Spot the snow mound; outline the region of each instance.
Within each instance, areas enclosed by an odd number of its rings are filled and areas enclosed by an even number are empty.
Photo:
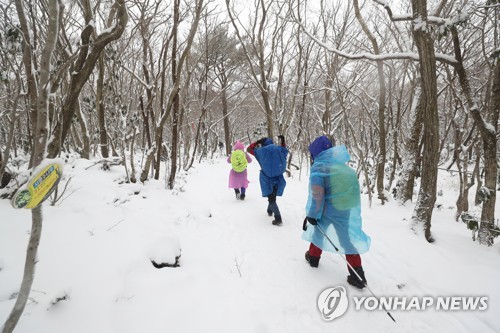
[[[175,236],[164,236],[157,239],[151,243],[148,247],[147,253],[149,258],[153,264],[156,268],[171,267],[179,267],[179,259],[181,255],[181,250],[180,243],[179,239]]]

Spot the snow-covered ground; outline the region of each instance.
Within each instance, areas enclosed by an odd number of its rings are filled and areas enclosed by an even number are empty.
[[[431,308],[424,311],[390,311],[398,323],[393,323],[383,311],[356,310],[351,300],[346,314],[332,321],[324,321],[316,304],[318,295],[328,287],[345,286],[350,300],[355,296],[372,296],[367,290],[356,290],[346,283],[347,270],[343,259],[337,254],[325,253],[318,268],[311,268],[303,258],[309,244],[301,239],[308,178],[304,170],[300,180],[298,170],[288,179],[284,196],[277,199],[285,221],[282,227],[273,226],[266,212],[267,201],[260,194],[257,162],[249,165],[250,184],[245,201],[237,201],[227,184],[230,165],[222,158],[198,164],[179,179],[177,190],[165,190],[164,180],[150,180],[145,185],[122,183],[125,168],[114,165],[110,171],[102,171],[93,161],[77,160],[65,165],[65,178],[72,177],[65,199],[54,206],[44,202],[44,223],[35,279],[28,304],[16,330],[17,333],[48,332],[53,333],[226,332],[500,332],[500,242],[489,248],[473,243],[464,223],[454,221],[457,179],[446,173],[440,175],[440,188],[444,194],[437,199],[443,208],[434,212],[432,230],[437,242],[429,244],[409,230],[413,205],[399,206],[393,201],[381,207],[377,201],[369,208],[367,197],[363,196],[364,229],[372,238],[372,249],[363,256],[363,263],[370,288],[378,296],[488,296],[487,311],[439,311]],[[31,223],[30,210],[14,210],[7,200],[0,200],[0,325],[10,313],[20,284]],[[180,267],[156,269],[150,262],[151,258],[175,259],[181,247]]]

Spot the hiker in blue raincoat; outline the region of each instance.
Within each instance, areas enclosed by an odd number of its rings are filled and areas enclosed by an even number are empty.
[[[249,153],[255,156],[261,167],[259,179],[261,188],[262,196],[268,198],[268,203],[267,212],[269,216],[274,215],[273,225],[279,226],[283,224],[280,210],[276,202],[276,196],[282,196],[286,185],[286,182],[283,175],[286,169],[286,161],[288,150],[286,147],[284,135],[278,136],[279,141],[279,145],[274,145],[272,138],[263,138],[251,144],[247,149]]]
[[[322,136],[315,139],[309,147],[312,160],[309,188],[309,195],[306,209],[307,221],[314,226],[309,228],[304,225],[303,239],[311,242],[309,249],[305,254],[306,259],[312,267],[318,267],[320,258],[323,250],[345,254],[347,262],[353,267],[356,273],[348,266],[349,274],[347,278],[348,283],[361,289],[366,286],[366,280],[362,266],[360,254],[367,252],[370,246],[371,238],[362,231],[362,223],[360,201],[360,190],[356,172],[346,164],[351,159],[345,146],[336,146],[327,136]],[[328,237],[338,249],[338,252],[324,236],[316,226],[319,225]]]

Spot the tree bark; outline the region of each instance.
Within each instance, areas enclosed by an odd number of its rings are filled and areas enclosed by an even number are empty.
[[[171,150],[171,154],[170,158],[171,162],[171,166],[168,181],[168,188],[173,190],[177,168],[178,139],[178,122],[180,103],[178,89],[173,97],[172,110],[172,129]],[[173,15],[173,25],[172,32],[173,34],[171,60],[172,76],[172,84],[178,87],[180,78],[177,72],[177,40],[179,20],[179,12],[180,0],[174,0]]]
[[[75,105],[75,115],[76,115],[79,122],[82,139],[83,144],[81,157],[85,159],[90,159],[90,139],[87,126],[85,117],[81,111],[80,103],[79,99]]]
[[[98,61],[98,74],[96,90],[96,105],[99,127],[99,137],[100,148],[101,154],[103,158],[109,158],[108,139],[108,135],[106,127],[105,118],[104,92],[104,85],[105,67],[103,54],[100,54]]]
[[[400,178],[398,179],[397,188],[396,199],[402,204],[408,201],[412,201],[415,184],[415,180],[420,162],[420,143],[422,135],[423,121],[423,116],[422,93],[419,91],[415,96],[417,105],[414,109],[414,115],[410,138],[408,144],[406,155],[404,160]]]
[[[136,183],[136,173],[134,159],[135,151],[134,153],[135,140],[136,134],[136,130],[135,126],[132,126],[131,140],[130,147],[130,165],[131,169],[130,180],[132,183]]]
[[[36,68],[35,63],[36,60],[33,55],[32,50],[32,46],[28,24],[23,6],[23,1],[19,0],[15,0],[15,4],[23,37],[23,63],[26,74],[29,110],[28,114],[29,118],[28,133],[35,131],[37,124],[37,84],[35,75],[32,70]],[[29,165],[31,168],[33,165],[33,161],[34,155],[32,155]],[[31,143],[33,149],[35,143],[33,139]]]
[[[230,133],[228,112],[227,93],[226,95],[227,84],[227,80],[223,71],[221,71],[221,77],[222,75],[221,81],[222,85],[221,86],[221,100],[222,104],[223,124],[224,132],[225,146],[226,156],[229,156],[231,154],[232,144],[230,137]]]
[[[48,0],[48,20],[49,20],[45,45],[41,53],[39,90],[37,95],[36,130],[34,133],[33,162],[33,167],[37,166],[44,160],[46,153],[46,147],[48,136],[48,114],[50,83],[50,71],[52,55],[58,38],[59,30],[59,17],[63,9],[63,4],[57,0]],[[41,237],[42,225],[43,220],[42,211],[42,205],[32,209],[32,226],[27,251],[23,277],[18,295],[13,308],[3,327],[2,333],[11,333],[15,328],[23,312],[30,293],[34,278],[35,270],[35,265],[37,261],[37,252]],[[20,0],[16,1],[19,16],[24,16],[24,11]],[[34,59],[30,59],[29,63],[31,64]]]
[[[497,127],[500,111],[500,61],[496,60],[496,64],[493,68],[493,76],[491,94],[489,106],[490,108],[489,112],[491,119],[490,124],[481,113],[477,102],[473,99],[468,77],[463,62],[457,28],[453,26],[450,29],[452,36],[455,55],[457,62],[454,66],[459,78],[460,84],[472,117],[479,130],[483,146],[484,162],[485,174],[484,185],[489,195],[487,199],[483,203],[480,226],[478,236],[479,243],[490,247],[493,243],[493,238],[491,231],[494,225],[494,217],[496,198],[496,185],[498,168],[496,155],[497,151],[497,141],[496,137],[497,131]]]
[[[160,156],[162,149],[162,145],[163,127],[175,103],[174,102],[180,91],[180,80],[176,80],[173,84],[167,103],[166,108],[157,124],[155,131],[155,139],[157,152]],[[180,78],[181,71],[184,63],[190,51],[193,40],[197,30],[203,6],[203,0],[197,0],[193,22],[191,26],[185,47],[180,57],[176,66],[177,70],[176,77]],[[175,179],[175,173],[176,169],[174,169],[173,179],[171,173],[169,177],[167,186],[170,188],[170,183],[173,187],[173,183]],[[156,162],[158,167],[156,168],[155,179],[159,179],[159,167],[160,159],[158,158]],[[177,148],[172,141],[172,150]],[[177,153],[175,153],[175,162],[177,159]],[[172,152],[171,158],[174,156]]]
[[[424,137],[424,145],[421,184],[416,205],[412,217],[412,228],[415,232],[418,229],[423,229],[425,237],[428,242],[433,242],[434,240],[431,234],[431,225],[432,215],[436,198],[436,194],[439,154],[439,124],[437,100],[437,90],[436,63],[434,45],[434,41],[431,34],[428,30],[427,9],[427,0],[412,0],[413,18],[413,33],[419,56],[419,62],[420,66],[419,70],[422,84],[422,97],[421,101],[422,105],[424,129],[423,133]]]
[[[483,206],[481,216],[481,222],[478,235],[479,243],[484,245],[491,246],[494,238],[491,231],[494,226],[495,216],[496,192],[496,186],[498,170],[497,158],[496,154],[497,148],[497,143],[496,134],[498,130],[496,125],[493,125],[493,130],[484,123],[480,121],[481,116],[478,109],[471,110],[475,122],[483,124],[479,126],[482,140],[485,162],[485,174],[484,185],[487,189],[489,194],[489,198],[483,202]],[[493,74],[492,90],[491,94],[490,111],[493,120],[493,124],[497,124],[500,111],[500,62],[498,59]]]

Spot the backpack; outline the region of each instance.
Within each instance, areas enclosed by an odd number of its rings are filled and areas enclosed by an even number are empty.
[[[333,207],[338,210],[348,210],[360,205],[360,190],[356,172],[347,165],[336,164],[331,167],[330,172],[331,198]]]
[[[265,146],[256,150],[255,153],[264,174],[269,177],[276,177],[282,175],[286,170],[286,158],[289,151],[285,148],[280,146],[272,145]]]
[[[246,157],[246,153],[241,150],[235,150],[231,155],[230,162],[231,160],[232,169],[237,172],[243,172],[246,168],[248,163]]]

